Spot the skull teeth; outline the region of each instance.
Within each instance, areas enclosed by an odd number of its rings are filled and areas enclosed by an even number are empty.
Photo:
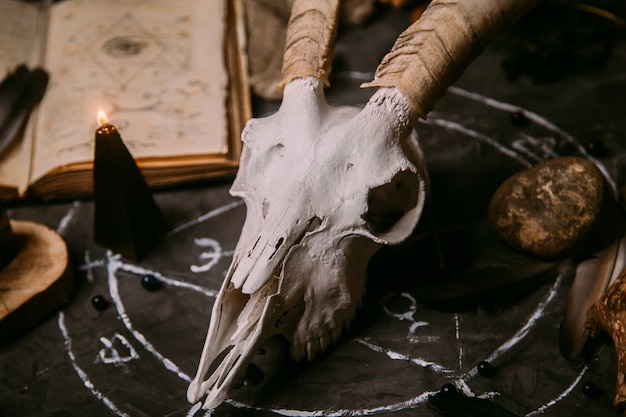
[[[336,317],[331,321],[316,329],[309,329],[306,333],[309,337],[299,342],[294,342],[291,348],[291,354],[294,361],[300,361],[304,359],[311,361],[317,356],[324,353],[327,349],[335,344],[339,336],[349,329],[351,321],[356,312],[351,312],[348,316],[342,317]]]

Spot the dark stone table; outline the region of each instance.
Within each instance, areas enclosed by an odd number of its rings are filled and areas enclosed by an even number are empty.
[[[606,152],[597,159],[618,184],[623,183],[623,135],[626,130],[626,45],[621,40],[600,68],[574,71],[548,83],[536,83],[526,76],[510,82],[502,68],[502,57],[512,43],[511,36],[490,47],[468,70],[417,129],[432,179],[432,200],[415,234],[404,247],[382,250],[371,263],[367,297],[354,325],[332,350],[312,363],[293,365],[284,360],[280,377],[234,391],[232,398],[211,415],[218,416],[437,416],[427,399],[445,384],[452,383],[469,396],[480,396],[518,416],[620,416],[611,404],[617,371],[614,347],[605,337],[592,340],[586,358],[571,363],[560,356],[558,346],[559,324],[575,266],[570,260],[548,263],[513,252],[494,239],[484,215],[491,193],[509,175],[541,160],[563,154],[585,155],[585,144],[605,144]],[[155,192],[171,232],[142,262],[131,262],[94,244],[92,233],[93,206],[90,200],[14,204],[8,211],[11,218],[38,221],[56,230],[66,241],[77,273],[78,285],[70,303],[9,345],[0,348],[0,416],[203,416],[206,412],[185,400],[187,384],[195,373],[214,298],[227,269],[245,216],[245,205],[228,194],[230,178],[223,181]],[[378,60],[409,21],[405,12],[389,11],[374,18],[366,27],[340,33],[329,102],[360,104],[372,93],[358,88],[359,83],[370,78]],[[145,291],[140,282],[144,274],[154,274],[164,285],[157,291]],[[587,398],[581,388],[586,382],[593,382],[605,391],[598,399]],[[497,371],[491,378],[476,373],[477,363],[488,360]],[[272,111],[278,103],[256,101],[256,115]],[[100,312],[91,305],[96,294],[108,299],[109,307]]]

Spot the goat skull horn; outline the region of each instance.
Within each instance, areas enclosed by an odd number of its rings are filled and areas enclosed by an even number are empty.
[[[331,345],[352,320],[364,294],[367,262],[382,245],[399,244],[409,236],[421,216],[428,182],[422,155],[413,127],[419,117],[425,114],[482,48],[484,41],[522,12],[516,1],[486,3],[475,0],[467,0],[451,3],[435,0],[420,19],[403,34],[377,71],[373,85],[384,87],[375,92],[364,108],[328,105],[323,93],[331,63],[331,45],[335,32],[338,1],[296,0],[288,28],[283,71],[283,101],[278,111],[271,116],[250,120],[241,135],[244,144],[239,171],[230,192],[244,200],[247,210],[246,219],[229,269],[213,307],[209,328],[196,375],[188,389],[188,401],[195,403],[208,392],[203,408],[214,409],[227,398],[229,389],[249,364],[259,346],[274,335],[281,335],[288,342],[293,360],[311,359]],[[442,19],[456,21],[452,28],[442,24]]]

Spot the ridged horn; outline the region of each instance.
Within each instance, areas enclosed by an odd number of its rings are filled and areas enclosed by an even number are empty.
[[[395,87],[405,96],[422,119],[446,92],[448,87],[456,81],[471,62],[480,55],[486,46],[495,38],[510,27],[515,21],[537,4],[541,0],[433,0],[418,20],[399,36],[392,49],[383,59],[376,71],[374,80],[361,87]]]
[[[333,43],[336,35],[339,0],[296,0],[293,5],[291,14],[287,29],[287,33],[282,72],[282,79],[278,86],[280,90],[293,79],[313,76],[322,81],[325,86],[329,85],[328,77],[331,67],[333,52]]]

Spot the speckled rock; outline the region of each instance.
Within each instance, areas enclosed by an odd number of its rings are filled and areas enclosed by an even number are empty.
[[[489,218],[499,236],[512,247],[543,258],[556,259],[568,256],[582,243],[598,220],[605,200],[606,184],[602,173],[592,162],[580,157],[559,157],[536,165],[509,178],[497,189],[491,200],[488,212]]]

